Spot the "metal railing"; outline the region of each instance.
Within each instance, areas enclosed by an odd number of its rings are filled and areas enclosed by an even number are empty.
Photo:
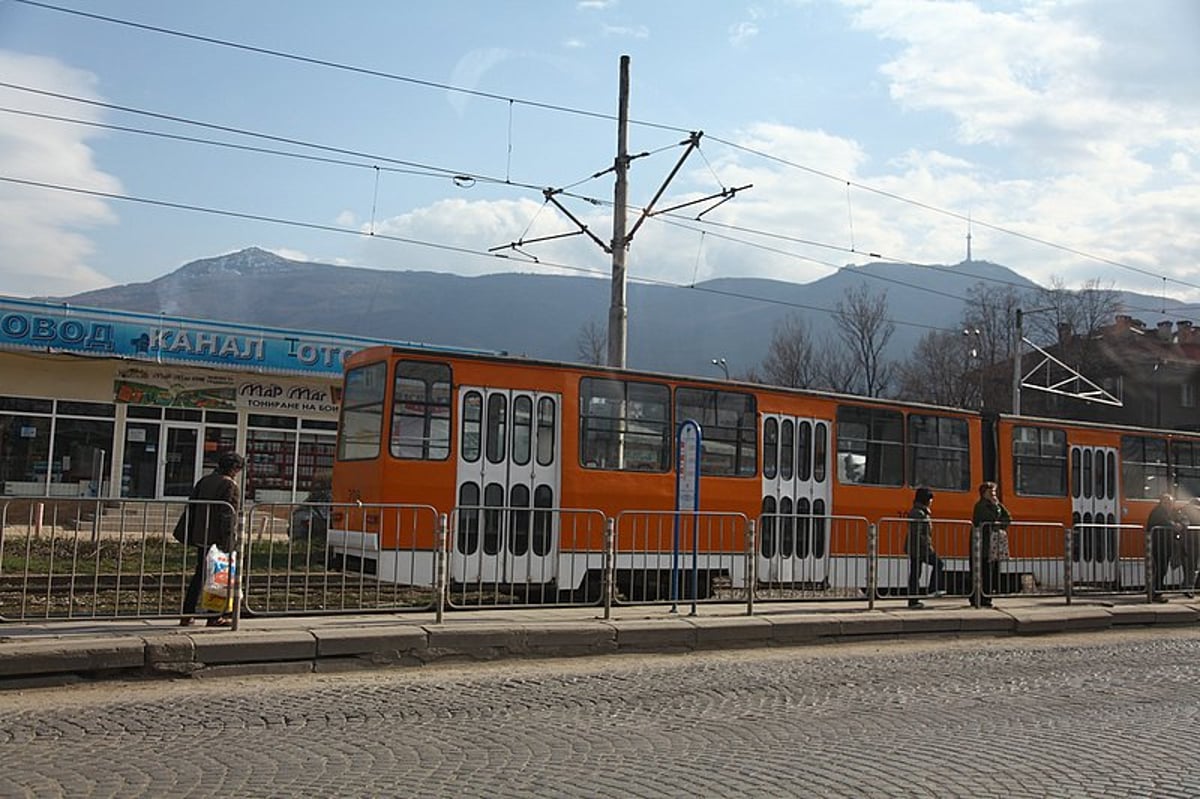
[[[257,503],[246,511],[243,581],[246,611],[260,615],[430,610],[436,602],[436,544],[440,516],[432,506],[343,503]]]
[[[1009,556],[998,563],[985,556],[985,535],[964,519],[932,519],[932,543],[943,571],[936,581],[930,558],[908,556],[911,519],[795,514],[765,514],[753,520],[740,513],[628,510],[609,518],[596,509],[469,506],[442,513],[428,505],[336,503],[257,503],[242,511],[240,543],[235,541],[241,584],[239,610],[266,615],[423,611],[462,608],[604,605],[606,615],[618,603],[744,603],[753,614],[756,602],[863,600],[870,609],[881,599],[918,599],[936,591],[985,604],[994,597],[1112,595],[1146,596],[1193,590],[1200,562],[1200,527],[1146,530],[1129,524],[1013,522],[1007,529]],[[0,505],[0,621],[180,617],[199,551],[174,540],[172,531],[188,502],[138,499],[109,499],[9,498]],[[916,589],[910,597],[909,576],[916,576]]]

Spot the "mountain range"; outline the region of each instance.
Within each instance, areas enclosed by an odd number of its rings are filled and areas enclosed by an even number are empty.
[[[157,279],[49,299],[78,305],[441,345],[471,347],[564,361],[579,361],[579,334],[590,324],[603,335],[611,293],[609,280],[574,276],[504,273],[472,277],[425,271],[391,271],[290,260],[256,247],[191,262]],[[886,355],[904,360],[928,327],[954,328],[960,322],[965,292],[980,281],[996,281],[1030,289],[1038,286],[1005,266],[983,261],[967,261],[947,266],[877,262],[845,268],[808,284],[753,278],[723,278],[679,288],[630,282],[627,288],[628,323],[627,362],[630,367],[670,373],[719,376],[713,360],[722,358],[735,378],[763,362],[776,326],[793,314],[806,320],[818,340],[835,332],[831,315],[819,309],[833,309],[846,291],[866,282],[872,293],[886,291],[890,317],[898,322]],[[1122,293],[1122,302],[1131,307],[1162,305],[1162,299]]]

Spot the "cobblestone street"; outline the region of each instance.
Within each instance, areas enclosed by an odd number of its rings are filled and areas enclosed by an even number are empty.
[[[116,683],[0,694],[0,796],[573,796],[976,796],[981,797],[1136,796],[1189,797],[1200,794],[1200,774],[1192,750],[1200,699],[1200,631],[1157,630],[1036,638],[925,640],[672,656],[653,655],[471,665],[333,675],[210,679],[167,683]]]

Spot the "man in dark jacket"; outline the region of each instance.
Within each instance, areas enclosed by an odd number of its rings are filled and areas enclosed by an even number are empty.
[[[220,453],[216,469],[198,481],[192,491],[188,505],[176,528],[175,537],[196,550],[196,566],[184,597],[182,626],[190,626],[197,609],[204,578],[206,553],[210,545],[215,545],[227,553],[231,550],[237,528],[237,513],[240,506],[240,491],[236,478],[244,467],[244,458],[236,452]],[[208,626],[228,626],[231,620],[226,613],[208,620]]]
[[[943,578],[943,562],[934,550],[932,540],[932,524],[930,508],[934,493],[927,487],[921,487],[916,490],[912,509],[908,512],[909,526],[905,549],[908,557],[908,607],[913,608],[923,608],[923,604],[918,598],[919,577],[924,565],[928,563],[932,568],[928,589],[934,597],[940,596],[944,593],[941,589]]]

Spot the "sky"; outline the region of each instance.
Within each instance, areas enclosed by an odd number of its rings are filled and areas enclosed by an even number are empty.
[[[612,258],[581,226],[606,245],[611,241],[620,59],[629,55],[629,226],[658,198],[629,244],[628,279],[684,286],[713,278],[764,277],[806,284],[847,265],[878,260],[950,265],[965,260],[968,230],[974,258],[1004,264],[1036,282],[1083,286],[1087,281],[1200,304],[1200,4],[1190,0],[1063,0],[928,2],[917,0],[543,0],[426,2],[290,0],[171,2],[156,0],[0,0],[0,295],[58,295],[154,279],[190,261],[256,246],[293,258],[386,270],[424,270],[474,275],[506,271],[609,277]]]

